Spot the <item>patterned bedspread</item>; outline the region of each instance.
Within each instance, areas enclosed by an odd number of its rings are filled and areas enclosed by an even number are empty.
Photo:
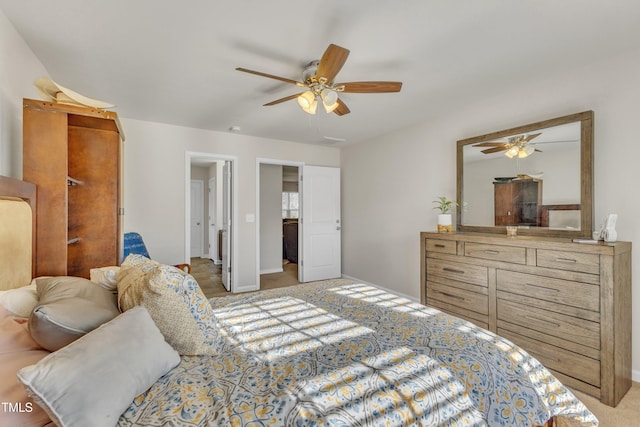
[[[267,426],[408,426],[522,426],[541,425],[553,415],[562,414],[584,426],[597,426],[597,419],[538,362],[512,343],[464,321],[373,287],[344,280],[334,280],[210,300],[221,329],[220,356],[183,357],[181,363],[135,400],[119,421],[120,426],[198,425]]]

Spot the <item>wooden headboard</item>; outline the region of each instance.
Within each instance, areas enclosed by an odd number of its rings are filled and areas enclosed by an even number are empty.
[[[35,245],[36,203],[36,186],[28,182],[7,177],[0,176],[0,289],[9,289],[21,286],[28,285],[35,272],[35,259],[36,249]]]

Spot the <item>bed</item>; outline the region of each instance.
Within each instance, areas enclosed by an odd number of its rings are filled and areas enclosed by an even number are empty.
[[[100,368],[82,373],[83,381],[69,382],[67,393],[94,394],[101,402],[115,394],[126,395],[126,388],[120,388],[108,377],[120,375],[136,363],[155,366],[165,353],[171,363],[154,374],[140,392],[124,399],[126,405],[102,425],[137,426],[185,425],[281,426],[325,425],[348,426],[408,425],[437,426],[598,426],[597,420],[580,401],[536,360],[507,340],[462,320],[395,295],[368,284],[339,279],[226,297],[197,302],[198,319],[208,324],[198,330],[205,336],[210,350],[194,356],[161,347],[140,359],[148,347],[121,347],[139,344],[140,337],[127,344],[124,336],[147,326],[125,329],[110,359],[103,356],[115,346],[103,344],[100,352],[85,351],[79,371],[100,359]],[[104,343],[104,332],[115,322],[139,310],[134,307],[25,369],[33,370],[45,362],[50,377],[53,363],[59,353],[71,354],[71,349],[88,345],[94,336],[103,335],[95,340]],[[186,273],[176,273],[169,266],[155,267],[159,270],[197,293],[197,287]],[[34,393],[35,405],[48,404],[38,401],[42,396],[32,382],[25,381],[26,389]],[[89,402],[70,414],[71,423],[57,420],[60,424],[73,425],[72,419],[94,403]],[[138,357],[132,362],[104,368],[109,359],[115,365],[120,357]],[[118,292],[127,295],[128,287],[119,287],[129,277],[125,275],[118,284]],[[7,195],[7,180],[0,179],[0,189]],[[54,419],[68,408],[53,409]],[[155,324],[170,343],[158,320],[154,318]],[[97,381],[95,386],[88,386],[89,381]]]

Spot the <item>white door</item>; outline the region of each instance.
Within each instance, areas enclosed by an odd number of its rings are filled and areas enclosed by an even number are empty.
[[[216,222],[216,182],[215,178],[210,178],[208,184],[208,194],[209,212],[208,223],[209,249],[208,253],[210,259],[215,261],[218,257],[218,242]]]
[[[203,181],[199,180],[191,180],[191,189],[190,200],[191,206],[190,213],[191,217],[190,221],[191,229],[191,238],[190,257],[199,257],[202,255],[203,239],[203,200],[204,196],[203,191]]]
[[[222,252],[221,256],[222,262],[222,281],[227,291],[231,291],[231,265],[230,261],[231,247],[231,196],[232,192],[231,183],[231,167],[232,165],[230,161],[225,161],[223,169],[223,182],[222,189],[223,193],[222,208]]]
[[[300,280],[304,282],[337,278],[341,276],[341,230],[340,199],[340,168],[309,166],[304,165],[303,169],[302,186],[302,256],[301,268],[302,272]]]

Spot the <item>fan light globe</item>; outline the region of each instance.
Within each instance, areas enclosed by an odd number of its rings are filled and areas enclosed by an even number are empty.
[[[303,111],[309,114],[315,114],[317,107],[317,101],[315,95],[310,91],[306,91],[297,97],[298,102]]]
[[[512,158],[518,155],[519,151],[519,148],[516,146],[512,146],[512,147],[508,149],[505,153],[505,156],[509,157],[507,158]]]
[[[329,113],[333,112],[338,106],[338,94],[334,91],[326,88],[321,91],[320,95],[326,112]]]

